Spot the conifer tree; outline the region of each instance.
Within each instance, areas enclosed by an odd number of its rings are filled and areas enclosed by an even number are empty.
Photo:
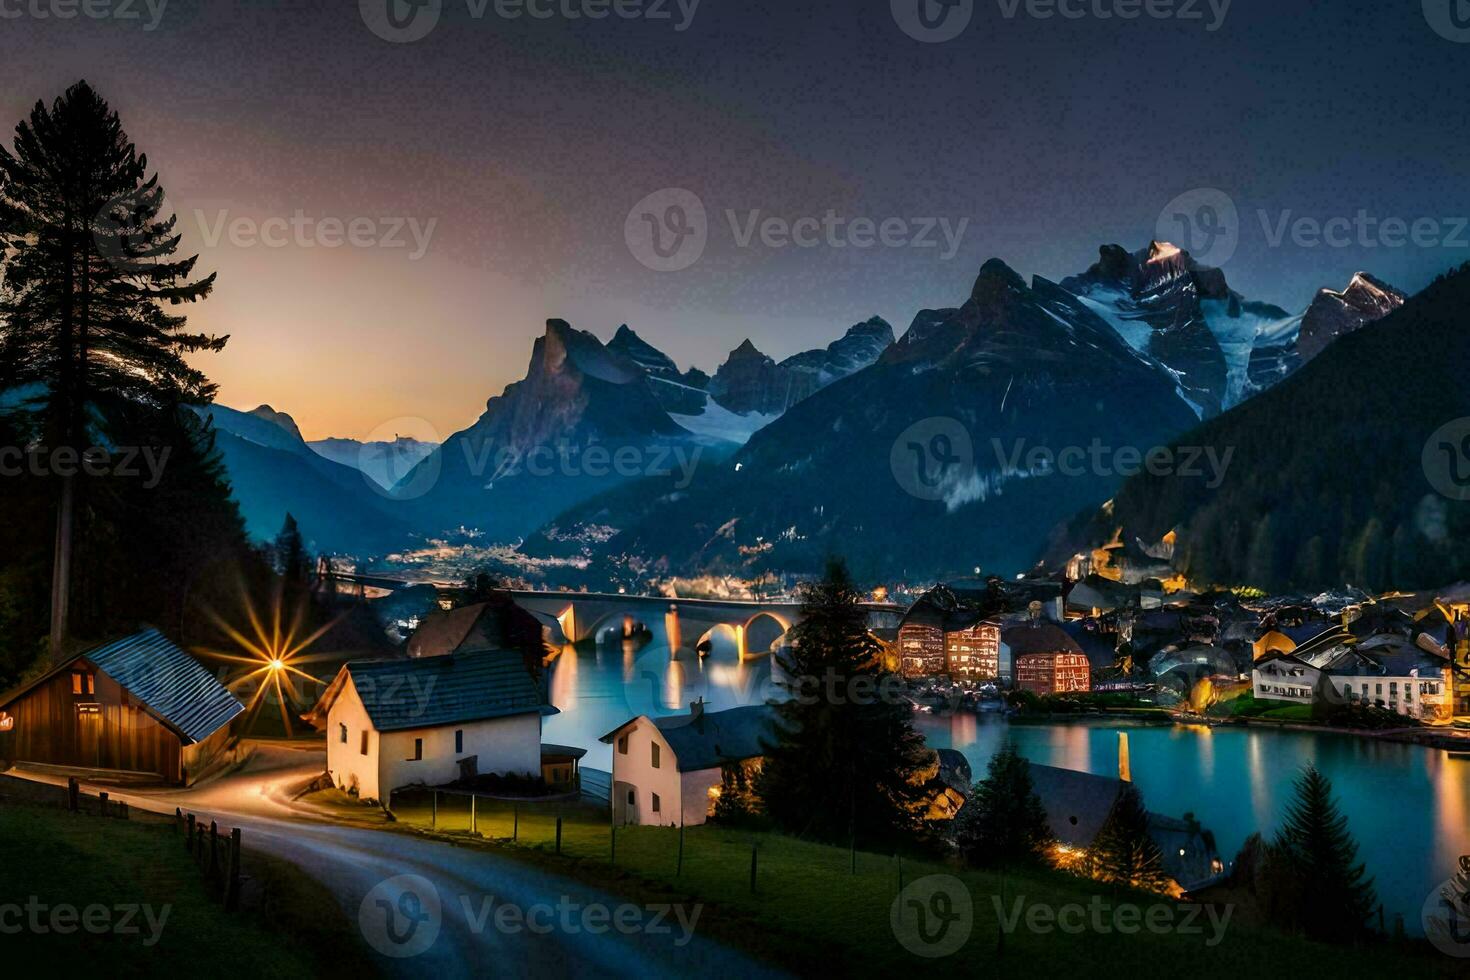
[[[208,296],[215,276],[192,280],[196,257],[175,258],[179,243],[175,216],[164,213],[163,191],[123,129],[117,113],[83,80],[47,106],[39,101],[16,130],[13,153],[0,146],[0,229],[9,255],[0,297],[0,388],[22,388],[30,393],[23,407],[44,446],[82,451],[104,439],[123,445],[127,437],[111,430],[130,405],[166,408],[209,401],[215,387],[184,359],[189,352],[222,349],[226,339],[184,332],[186,319],[164,309]],[[56,531],[52,575],[52,657],[64,655],[78,480],[74,475],[57,477]]]
[[[868,631],[866,613],[844,563],[830,561],[824,578],[802,587],[802,621],[789,632],[791,642],[778,660],[789,699],[774,703],[778,730],[767,751],[756,789],[771,820],[787,831],[839,842],[855,841],[893,846],[922,825],[924,797],[921,777],[931,756],[912,726],[909,705],[895,695],[897,678],[883,668],[878,643]]]
[[[962,853],[970,863],[983,866],[1041,863],[1053,838],[1043,806],[1033,787],[1029,762],[1017,752],[1013,745],[1008,744],[991,758],[985,779],[978,783],[957,818],[956,841]]]
[[[1313,938],[1336,941],[1350,940],[1363,936],[1377,903],[1376,892],[1363,864],[1357,861],[1358,847],[1348,831],[1348,823],[1333,797],[1331,782],[1310,764],[1295,782],[1295,795],[1287,810],[1286,822],[1277,835],[1272,855],[1310,898],[1297,911],[1301,927]]]
[[[1125,783],[1106,822],[1094,841],[1091,849],[1090,860],[1093,877],[1103,881],[1156,892],[1163,892],[1168,888],[1169,879],[1163,868],[1162,854],[1149,830],[1148,817],[1141,794],[1132,783]]]

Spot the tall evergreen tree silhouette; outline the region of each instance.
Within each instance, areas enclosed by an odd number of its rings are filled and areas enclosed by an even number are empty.
[[[1365,934],[1377,901],[1372,879],[1367,877],[1364,865],[1357,861],[1358,847],[1348,830],[1348,821],[1333,798],[1331,782],[1310,764],[1295,782],[1295,796],[1287,808],[1286,821],[1274,842],[1273,857],[1298,884],[1306,900],[1297,911],[1300,924],[1308,935],[1324,940],[1349,941]]]
[[[790,643],[778,660],[790,698],[773,704],[778,717],[778,737],[768,746],[756,790],[770,819],[790,832],[831,840],[890,844],[921,826],[923,794],[921,774],[931,756],[913,727],[907,703],[891,695],[894,677],[882,667],[879,646],[867,629],[867,615],[844,563],[831,560],[822,579],[802,586],[802,621],[790,630]]]
[[[13,153],[0,146],[0,225],[9,254],[0,301],[0,388],[25,387],[32,393],[24,406],[45,446],[83,450],[108,434],[109,423],[132,405],[164,407],[207,402],[216,390],[203,374],[185,361],[188,352],[220,350],[227,339],[185,332],[186,318],[165,309],[207,297],[215,278],[192,279],[196,257],[175,258],[180,241],[174,215],[164,213],[164,192],[122,127],[118,114],[83,80],[47,106],[40,101],[17,127]],[[56,531],[52,575],[51,649],[54,659],[65,655],[77,487],[75,475],[57,478]]]
[[[1034,790],[1028,762],[1010,743],[991,758],[985,779],[978,784],[957,818],[956,841],[967,860],[976,865],[1035,864],[1043,860],[1046,848],[1053,839],[1042,802]]]
[[[1141,794],[1132,783],[1125,783],[1108,818],[1092,844],[1090,856],[1091,870],[1094,877],[1103,881],[1158,892],[1166,891],[1170,880],[1163,868],[1162,853],[1149,831],[1148,816]]]

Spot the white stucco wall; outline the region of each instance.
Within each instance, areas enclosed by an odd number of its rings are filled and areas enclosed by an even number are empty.
[[[389,732],[380,735],[379,784],[387,793],[411,785],[442,785],[460,778],[459,760],[477,756],[477,774],[513,774],[538,777],[540,769],[541,715],[535,712],[508,717],[429,728]],[[413,760],[415,738],[423,740],[422,760]],[[455,752],[455,731],[463,731],[463,751]]]
[[[613,744],[613,766],[612,816],[615,824],[664,825],[678,825],[682,818],[687,825],[704,822],[704,808],[699,808],[697,816],[685,806],[676,757],[654,724],[645,717],[641,717],[619,735],[627,738],[627,753],[620,752],[617,738]],[[660,748],[660,768],[652,767],[652,746],[655,742]],[[653,794],[660,796],[660,812],[654,813],[652,809]],[[630,806],[627,798],[630,788],[635,796]]]
[[[360,798],[389,802],[388,795],[395,789],[414,784],[439,785],[459,779],[461,759],[477,756],[477,773],[540,775],[541,714],[533,712],[502,718],[386,733],[376,732],[350,677],[327,714],[327,769],[337,786],[344,790],[356,789]],[[423,759],[413,762],[414,740],[423,738]],[[455,752],[455,732],[463,730],[463,751]],[[361,732],[368,734],[368,752],[361,753]],[[348,730],[345,744],[341,738],[343,725]]]

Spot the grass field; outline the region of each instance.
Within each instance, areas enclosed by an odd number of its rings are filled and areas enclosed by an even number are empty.
[[[616,852],[605,808],[579,804],[545,807],[479,799],[474,813],[481,838],[471,838],[469,800],[441,793],[436,820],[438,831],[475,846],[489,846],[636,898],[706,903],[702,929],[777,963],[805,971],[875,973],[910,970],[930,964],[977,971],[1077,971],[1083,976],[1178,976],[1239,978],[1257,975],[1269,964],[1269,975],[1459,975],[1456,963],[1421,944],[1350,949],[1307,943],[1248,924],[1232,914],[1221,938],[1204,913],[1188,924],[1199,932],[1183,933],[1184,914],[1165,898],[1110,889],[1057,871],[1000,876],[942,864],[826,846],[776,834],[699,826],[685,830],[680,861],[680,833],[675,828],[627,827],[616,831]],[[904,949],[889,918],[900,888],[932,875],[946,875],[962,883],[973,904],[973,927],[966,943],[944,959],[924,959]],[[1025,917],[1096,904],[1129,904],[1170,920],[1176,929],[1168,932],[1064,931],[1056,921],[1033,932]],[[428,796],[395,797],[394,813],[403,825],[427,829],[432,818]],[[1019,905],[1023,919],[1000,945],[1000,912],[1012,919]],[[563,819],[561,856],[554,855],[556,816]],[[750,888],[751,849],[757,853],[755,891]],[[1071,927],[1081,911],[1063,913]]]
[[[256,898],[240,913],[226,913],[208,890],[200,872],[166,821],[102,819],[93,812],[74,814],[56,807],[10,802],[0,806],[0,870],[0,950],[11,965],[29,964],[31,976],[43,966],[53,976],[248,977],[375,976],[375,970],[358,936],[329,893],[292,866],[247,851],[244,866]]]

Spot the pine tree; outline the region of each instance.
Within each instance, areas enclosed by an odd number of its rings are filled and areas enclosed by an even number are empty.
[[[1041,863],[1053,838],[1042,802],[1033,789],[1029,762],[1017,752],[1013,745],[1007,744],[989,762],[986,778],[977,785],[957,817],[956,842],[969,863],[985,866]]]
[[[1273,855],[1310,899],[1297,909],[1299,925],[1313,938],[1335,941],[1351,940],[1363,936],[1377,902],[1372,880],[1366,877],[1364,865],[1357,862],[1358,846],[1349,833],[1346,816],[1341,813],[1333,797],[1331,782],[1310,764],[1295,783],[1295,797],[1287,809],[1286,820],[1274,843]]]
[[[1090,850],[1091,873],[1098,880],[1161,893],[1167,890],[1170,882],[1162,864],[1162,854],[1149,830],[1148,817],[1141,794],[1132,783],[1125,783],[1107,820],[1095,839]]]
[[[163,407],[208,402],[216,389],[184,359],[189,352],[221,350],[226,339],[184,332],[186,319],[163,308],[202,299],[210,293],[215,276],[191,281],[196,258],[174,259],[180,239],[173,214],[163,217],[163,191],[123,129],[118,116],[84,80],[71,87],[49,107],[39,102],[17,127],[13,153],[0,146],[0,226],[9,255],[0,305],[0,389],[27,386],[35,393],[23,407],[34,416],[44,445],[82,451],[104,439],[124,445],[109,427],[131,405]],[[75,476],[58,477],[52,593],[52,656],[64,655],[71,581],[73,526],[79,486]]]
[[[898,679],[883,668],[878,644],[868,631],[861,598],[842,561],[831,561],[823,579],[803,586],[802,621],[789,632],[791,642],[778,659],[789,698],[772,704],[777,716],[777,734],[768,747],[756,790],[769,816],[782,830],[838,842],[858,841],[891,846],[920,828],[925,802],[921,777],[930,756],[921,736],[913,731],[908,703],[893,695]]]
[[[289,592],[299,594],[305,591],[309,577],[309,560],[303,538],[294,516],[288,512],[274,543],[274,550],[277,570],[281,575]]]

